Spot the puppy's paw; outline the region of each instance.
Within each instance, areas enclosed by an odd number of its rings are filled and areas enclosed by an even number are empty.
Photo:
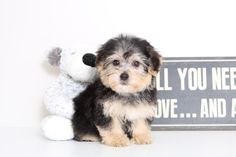
[[[80,141],[81,139],[81,141],[92,142],[99,142],[100,140],[100,138],[98,136],[94,135],[83,135],[85,136],[81,137]]]
[[[117,147],[122,147],[130,145],[130,141],[128,137],[126,135],[122,134],[115,134],[113,133],[108,136],[102,138],[102,143],[103,143],[110,146]]]
[[[152,142],[152,140],[151,133],[140,133],[142,134],[137,134],[133,136],[133,140],[135,144],[151,144]]]

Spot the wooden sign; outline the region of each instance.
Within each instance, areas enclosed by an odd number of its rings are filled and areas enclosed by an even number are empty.
[[[158,92],[158,107],[153,124],[152,123],[153,130],[236,130],[236,57],[198,57],[196,58],[165,58],[164,62],[156,81]]]

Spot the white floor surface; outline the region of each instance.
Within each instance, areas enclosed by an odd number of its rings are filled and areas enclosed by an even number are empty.
[[[133,145],[122,148],[115,148],[103,145],[99,143],[69,141],[60,142],[56,141],[50,141],[41,136],[38,129],[26,128],[16,128],[0,128],[0,157],[91,157],[160,157],[236,157],[236,131],[166,131],[156,131],[152,133],[154,141],[152,145]]]

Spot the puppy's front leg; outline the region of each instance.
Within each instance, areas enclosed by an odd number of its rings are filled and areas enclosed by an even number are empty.
[[[124,132],[122,128],[121,123],[118,118],[112,118],[112,122],[111,120],[110,125],[105,127],[97,126],[98,129],[101,137],[102,137],[102,143],[106,144],[107,145],[116,147],[127,146],[130,144],[130,141],[126,134]]]
[[[152,143],[151,130],[150,126],[146,120],[144,119],[137,119],[139,120],[135,120],[132,125],[133,135],[133,139],[136,144],[150,144]]]

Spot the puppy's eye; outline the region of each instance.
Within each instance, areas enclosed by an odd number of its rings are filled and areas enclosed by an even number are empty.
[[[113,63],[114,66],[116,66],[120,65],[120,61],[118,60],[114,60]]]
[[[140,63],[141,62],[135,61],[131,64],[135,67],[139,67]]]

